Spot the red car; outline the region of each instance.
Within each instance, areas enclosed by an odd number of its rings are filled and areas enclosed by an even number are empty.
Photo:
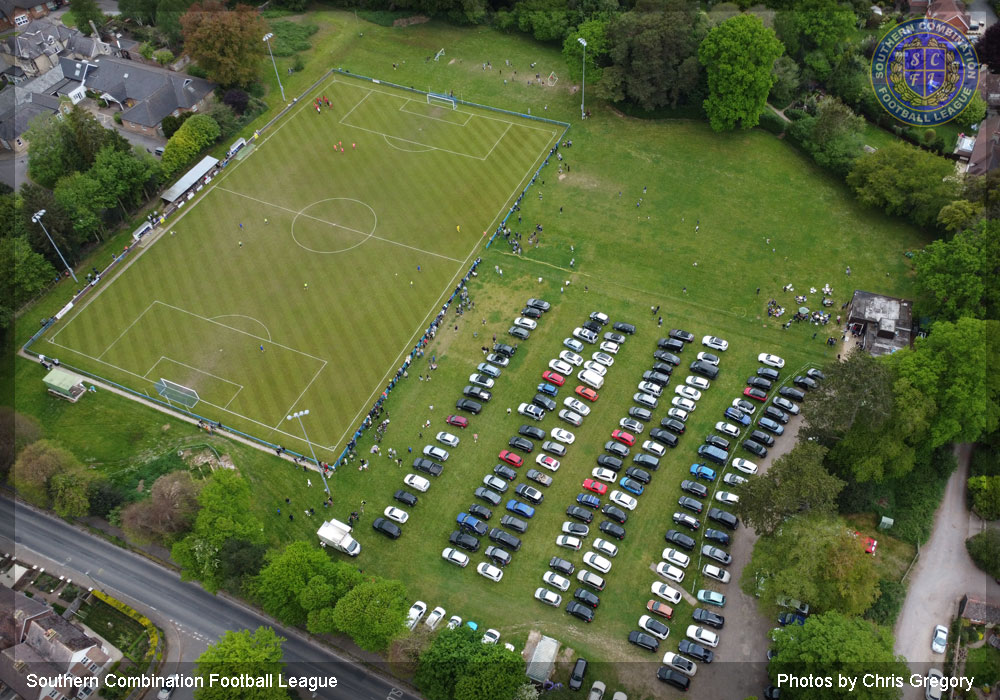
[[[462,428],[467,428],[469,423],[467,418],[460,416],[455,415],[451,415],[446,418],[446,423],[450,425]]]
[[[508,450],[501,450],[499,454],[499,459],[515,467],[521,467],[523,464],[523,458],[517,454]]]
[[[591,388],[578,385],[575,389],[575,393],[580,396],[592,402],[596,401],[598,398],[598,393]]]
[[[867,536],[863,539],[865,539],[865,552],[874,556],[876,553],[877,544],[877,540]],[[859,538],[861,537],[861,533],[857,531],[854,532],[854,537]]]
[[[651,599],[647,603],[647,610],[655,614],[659,615],[668,619],[672,618],[673,610],[671,607],[663,603]]]
[[[620,429],[617,429],[612,432],[611,437],[615,440],[630,447],[635,445],[635,438],[632,434]]]
[[[547,370],[542,373],[542,378],[546,381],[554,385],[558,386],[562,386],[565,382],[565,378],[561,375],[551,370]]]
[[[759,389],[751,387],[746,387],[743,392],[744,396],[763,402],[767,402],[768,395],[763,391]]]
[[[606,494],[608,488],[606,484],[600,481],[590,478],[584,480],[583,485],[584,489],[602,496]]]

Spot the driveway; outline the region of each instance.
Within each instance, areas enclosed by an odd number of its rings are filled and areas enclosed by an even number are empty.
[[[907,597],[895,627],[895,653],[905,657],[915,672],[925,673],[930,662],[939,667],[944,663],[944,656],[930,651],[930,642],[933,626],[940,623],[949,626],[962,596],[968,594],[1000,600],[1000,589],[993,578],[975,567],[965,548],[964,540],[982,530],[981,521],[966,508],[965,487],[969,474],[970,444],[955,446],[958,468],[949,479],[942,503],[936,514],[934,528],[929,542],[920,549],[920,556],[910,575]],[[922,698],[919,690],[906,687],[903,698]]]
[[[979,22],[984,28],[988,27],[997,22],[997,16],[987,0],[972,0],[966,4],[971,19]]]

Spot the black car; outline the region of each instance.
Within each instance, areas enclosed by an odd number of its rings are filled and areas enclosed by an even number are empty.
[[[507,480],[512,481],[516,479],[518,475],[514,469],[504,464],[496,464],[493,470],[493,473],[498,476]]]
[[[617,457],[624,458],[629,455],[629,448],[623,444],[612,440],[605,443],[604,448],[607,452]]]
[[[477,416],[482,410],[482,405],[476,401],[466,398],[456,401],[456,410],[465,411]]]
[[[651,455],[641,453],[633,457],[633,463],[637,466],[655,471],[658,470],[659,464],[659,459]]]
[[[549,568],[556,572],[565,576],[569,576],[573,574],[575,570],[575,566],[570,562],[559,557],[552,557],[548,563]]]
[[[535,505],[540,504],[544,499],[544,495],[536,488],[527,484],[521,483],[516,485],[515,489],[515,493],[519,496]]]
[[[710,508],[708,514],[708,518],[723,525],[733,531],[738,525],[738,518],[731,513],[717,508]]]
[[[806,375],[816,381],[821,381],[825,379],[825,375],[820,369],[812,368],[807,371]]]
[[[760,389],[764,391],[768,391],[772,388],[773,384],[771,381],[758,376],[752,376],[747,379],[746,385]]]
[[[555,411],[557,407],[557,403],[549,397],[539,393],[534,395],[532,402],[533,404],[542,408],[547,411]]]
[[[695,545],[695,540],[689,536],[673,529],[666,531],[665,538],[666,541],[688,551],[694,550]]]
[[[661,426],[666,429],[678,434],[683,434],[687,428],[684,423],[674,418],[663,418],[660,422]]]
[[[719,373],[719,368],[712,364],[699,359],[691,363],[690,368],[691,372],[701,376],[710,380],[716,379]]]
[[[800,411],[799,407],[794,403],[782,397],[776,397],[772,402],[774,406],[792,415],[798,415]]]
[[[699,497],[706,497],[708,493],[708,490],[706,486],[698,482],[691,480],[682,480],[680,485],[683,491],[687,492]]]
[[[650,437],[654,440],[668,447],[674,448],[679,444],[679,438],[675,433],[658,428],[650,430]]]
[[[784,429],[778,422],[766,417],[761,417],[758,422],[758,426],[763,428],[767,431],[776,435],[783,435]]]
[[[397,501],[403,504],[411,507],[416,505],[418,501],[418,497],[410,492],[401,489],[395,492],[393,498]]]
[[[518,430],[518,434],[527,438],[537,440],[544,440],[546,436],[546,431],[534,426],[528,425],[521,425]]]
[[[517,449],[531,454],[534,448],[534,444],[529,440],[525,438],[517,436],[509,438],[508,446],[513,449]]]
[[[705,530],[704,537],[707,540],[714,541],[725,546],[730,545],[730,538],[729,534],[715,529],[710,528]]]
[[[673,373],[674,366],[664,362],[657,361],[651,366],[651,371],[666,375],[669,377]]]
[[[504,514],[501,519],[501,526],[506,527],[514,531],[522,534],[526,532],[527,528],[527,523],[526,521],[509,514]]]
[[[626,339],[624,335],[617,333],[611,332],[604,333],[604,340],[620,344],[624,343]]]
[[[764,408],[763,415],[782,424],[786,424],[789,419],[789,415],[775,406],[769,405]]]
[[[566,612],[571,615],[588,623],[592,622],[594,617],[594,610],[576,601],[570,601],[566,607]],[[571,676],[570,685],[571,689],[579,689],[579,685],[575,688],[573,686],[573,676]]]
[[[724,616],[718,614],[702,608],[696,608],[693,613],[693,619],[696,621],[717,629],[722,629],[724,626]]]
[[[704,663],[711,663],[714,659],[714,652],[686,639],[679,641],[679,652],[696,659]]]
[[[611,537],[618,540],[623,540],[626,535],[625,529],[618,524],[608,521],[604,521],[600,523],[599,528],[602,532]]]
[[[672,519],[675,524],[684,526],[692,530],[696,530],[700,528],[701,524],[699,520],[688,514],[679,512],[675,512],[672,516]]]
[[[680,358],[673,354],[662,349],[660,350],[654,351],[654,358],[662,362],[675,366],[679,366],[681,362]]]
[[[678,329],[672,329],[668,334],[670,338],[682,341],[686,343],[694,342],[695,336],[690,332]]]
[[[578,658],[571,672],[569,684],[569,688],[572,690],[579,690],[582,686],[588,663],[584,658]]]
[[[572,505],[567,508],[566,515],[588,524],[592,522],[593,518],[593,512],[580,506]]]
[[[374,521],[372,526],[374,530],[392,539],[398,539],[401,534],[401,530],[397,524],[385,518],[379,517]]]
[[[480,546],[480,543],[478,539],[472,535],[455,530],[449,535],[449,542],[456,546],[471,552],[477,552]]]
[[[719,436],[714,435],[710,435],[705,438],[705,443],[723,450],[728,451],[730,446],[729,441]]]
[[[583,588],[576,588],[573,595],[573,598],[588,606],[596,609],[600,603],[599,597],[594,593]]]
[[[780,700],[780,688],[772,685],[768,685],[763,692],[764,700]]]
[[[541,299],[530,298],[526,303],[526,306],[537,309],[540,311],[545,312],[551,308],[551,304]]]
[[[652,370],[649,370],[644,372],[642,376],[643,381],[648,381],[663,387],[668,386],[671,377],[667,374]]]
[[[804,400],[805,395],[802,391],[789,387],[781,387],[778,392],[780,396],[787,398],[791,400],[800,402]]]
[[[687,691],[690,685],[690,679],[686,676],[677,671],[672,669],[667,666],[659,666],[656,676],[658,680],[678,689],[682,691]]]
[[[525,478],[546,487],[552,484],[552,477],[551,477],[536,469],[528,469],[525,473]]]
[[[756,371],[757,376],[761,377],[765,379],[773,382],[779,378],[779,373],[776,369],[769,367],[759,367]]]
[[[621,509],[616,506],[610,504],[606,504],[601,508],[601,512],[609,518],[620,524],[625,524],[628,519],[628,515]]]
[[[725,463],[727,456],[726,451],[720,449],[712,445],[709,445],[700,445],[697,451],[698,455],[715,463],[721,465]]]
[[[512,336],[520,340],[527,340],[530,336],[530,332],[526,329],[519,326],[513,326],[508,329],[508,333]]]
[[[606,314],[599,311],[590,312],[589,319],[598,323],[602,326],[602,327],[607,324],[609,320]]]
[[[753,430],[748,436],[749,439],[762,444],[768,447],[773,447],[774,443],[774,439],[768,434],[759,430]]]
[[[613,324],[614,331],[615,330],[625,334],[630,335],[634,334],[636,330],[635,326],[631,324],[622,322],[617,322]]]
[[[582,327],[595,333],[599,333],[603,328],[602,324],[592,319],[588,319],[587,321],[582,324]]]
[[[473,503],[467,509],[469,514],[483,521],[488,520],[492,517],[492,510],[480,504]]]
[[[488,488],[482,486],[476,488],[474,492],[475,497],[485,501],[495,507],[499,505],[502,499],[500,495]]]
[[[637,631],[631,631],[628,636],[628,642],[641,648],[651,652],[655,652],[658,651],[659,641],[651,635]]]
[[[491,528],[488,534],[490,540],[504,546],[508,549],[515,551],[519,550],[521,546],[521,540],[513,535],[497,528]]]
[[[603,454],[598,456],[597,463],[600,467],[606,468],[616,472],[620,471],[623,465],[622,459],[609,455]]]
[[[576,523],[567,521],[563,523],[563,533],[580,538],[586,538],[589,534],[589,527],[581,523]]]
[[[443,465],[437,463],[425,458],[415,458],[412,465],[415,470],[428,474],[435,477],[440,476],[443,471]]]
[[[696,513],[702,513],[704,507],[702,502],[687,496],[683,496],[678,499],[678,505],[681,507]]]
[[[650,410],[639,406],[632,406],[628,412],[629,417],[633,418],[641,422],[648,422],[652,417]]]
[[[631,478],[643,484],[649,484],[651,480],[651,475],[646,471],[637,467],[630,467],[626,469],[626,474]]]
[[[484,388],[472,385],[468,385],[464,387],[462,392],[464,396],[475,400],[488,402],[493,397],[490,391]]]
[[[682,352],[685,346],[683,342],[679,340],[671,338],[660,338],[657,342],[659,349],[678,353]]]
[[[742,447],[749,452],[759,457],[765,457],[767,454],[767,449],[759,443],[753,440],[746,440],[742,443]]]
[[[794,385],[806,390],[812,390],[818,387],[817,382],[811,378],[806,376],[796,376],[793,380]]]
[[[501,343],[495,343],[493,346],[493,351],[506,357],[511,358],[516,352],[516,347],[507,344]]]
[[[521,316],[533,319],[537,319],[541,317],[543,312],[539,310],[532,307],[525,307],[520,313]]]

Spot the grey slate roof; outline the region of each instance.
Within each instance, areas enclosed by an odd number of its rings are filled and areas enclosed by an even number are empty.
[[[32,120],[42,115],[57,113],[60,99],[50,96],[23,92],[18,88],[18,99],[27,98],[8,109],[0,115],[0,137],[9,142],[15,138],[21,136],[28,128]]]

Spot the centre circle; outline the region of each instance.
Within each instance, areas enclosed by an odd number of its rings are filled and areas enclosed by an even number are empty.
[[[309,252],[325,254],[346,252],[362,244],[374,235],[377,225],[377,216],[373,208],[363,202],[349,198],[327,198],[308,205],[295,214],[291,227],[291,235],[296,244]]]

